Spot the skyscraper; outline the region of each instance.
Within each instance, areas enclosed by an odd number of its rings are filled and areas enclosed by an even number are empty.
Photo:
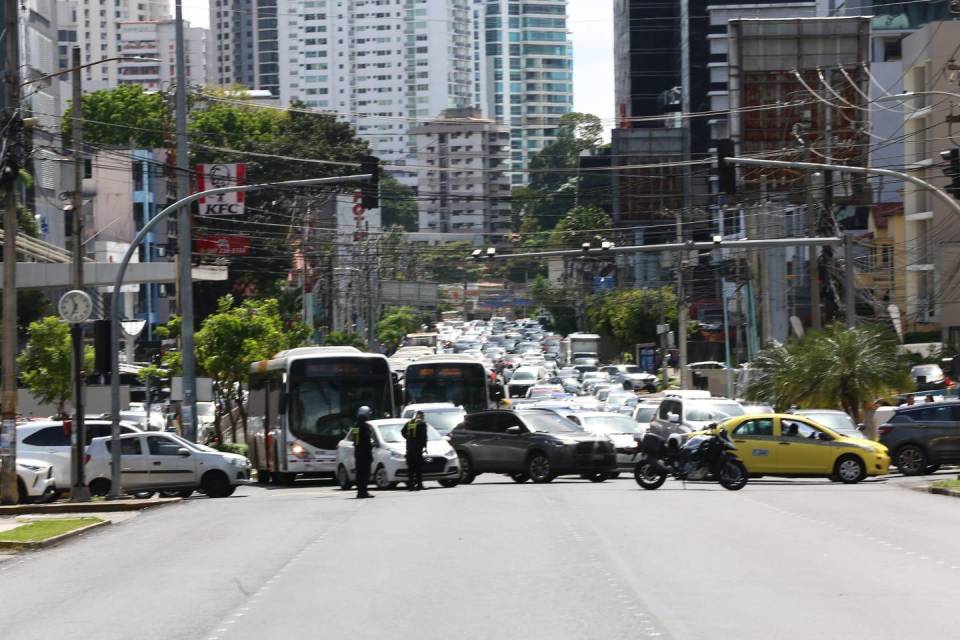
[[[540,0],[522,4],[514,0],[487,0],[485,14],[485,73],[488,86],[486,112],[511,129],[511,169],[518,172],[527,169],[530,156],[555,140],[560,117],[573,110],[573,94],[572,45],[567,30],[566,0]],[[527,173],[513,173],[513,184],[525,184]]]

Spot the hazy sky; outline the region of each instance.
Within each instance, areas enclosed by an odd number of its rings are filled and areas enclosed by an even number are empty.
[[[614,114],[612,36],[612,0],[568,0],[570,20],[569,24],[574,48],[575,110],[592,113],[601,117],[608,128],[612,125]],[[195,26],[209,26],[208,0],[183,0],[185,19]]]

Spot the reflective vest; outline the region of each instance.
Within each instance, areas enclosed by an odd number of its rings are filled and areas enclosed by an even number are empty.
[[[355,426],[351,428],[351,435],[353,442],[355,446],[359,445],[360,437],[360,429]]]

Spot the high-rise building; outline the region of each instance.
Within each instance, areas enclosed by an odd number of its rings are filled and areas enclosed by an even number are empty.
[[[126,60],[119,63],[119,84],[138,84],[149,90],[167,89],[175,83],[176,73],[175,20],[168,20],[126,21],[120,23],[120,53],[125,56],[151,58],[156,60]],[[191,27],[188,22],[184,22],[185,66],[188,85],[202,87],[209,84],[207,58],[207,51],[209,30],[199,27]]]
[[[67,0],[62,2],[56,2],[57,10],[59,57],[60,68],[69,68],[71,64],[71,50],[74,45],[80,45],[82,63],[88,63],[120,55],[120,23],[126,21],[145,21],[169,18],[169,0]],[[115,87],[119,82],[119,63],[106,63],[87,67],[83,72],[84,92]]]
[[[509,199],[511,188],[508,173],[510,133],[507,127],[481,115],[479,109],[452,109],[444,112],[443,116],[409,131],[417,147],[419,210],[419,227],[421,232],[472,233],[475,244],[483,244],[486,235],[506,232],[510,229],[511,207]]]
[[[270,90],[275,96],[279,94],[280,40],[281,30],[290,22],[295,22],[299,15],[293,11],[299,6],[310,10],[310,14],[315,15],[314,8],[324,14],[327,7],[326,1],[299,2],[283,0],[210,0],[209,5],[211,32],[210,74],[216,84],[226,86],[241,85],[250,89]]]
[[[528,174],[522,172],[527,168],[530,156],[555,140],[560,117],[573,110],[573,93],[572,44],[567,29],[567,0],[542,0],[522,4],[513,0],[487,0],[485,14],[485,70],[487,90],[486,112],[511,129],[511,169],[515,171],[512,177],[513,184],[525,184]]]

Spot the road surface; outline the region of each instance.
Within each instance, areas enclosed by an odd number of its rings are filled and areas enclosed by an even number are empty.
[[[960,586],[960,500],[910,491],[894,480],[843,486],[824,481],[755,481],[740,492],[728,492],[715,485],[668,482],[660,491],[641,491],[630,478],[596,484],[579,480],[559,480],[549,485],[518,485],[496,476],[481,476],[474,485],[420,492],[378,492],[378,499],[361,501],[324,483],[301,483],[289,489],[244,488],[230,499],[193,498],[178,505],[161,508],[57,548],[24,555],[0,565],[1,637],[7,640],[65,638],[127,639],[422,638],[427,639],[642,638],[770,640],[858,637],[874,640],[957,636],[956,592]]]

